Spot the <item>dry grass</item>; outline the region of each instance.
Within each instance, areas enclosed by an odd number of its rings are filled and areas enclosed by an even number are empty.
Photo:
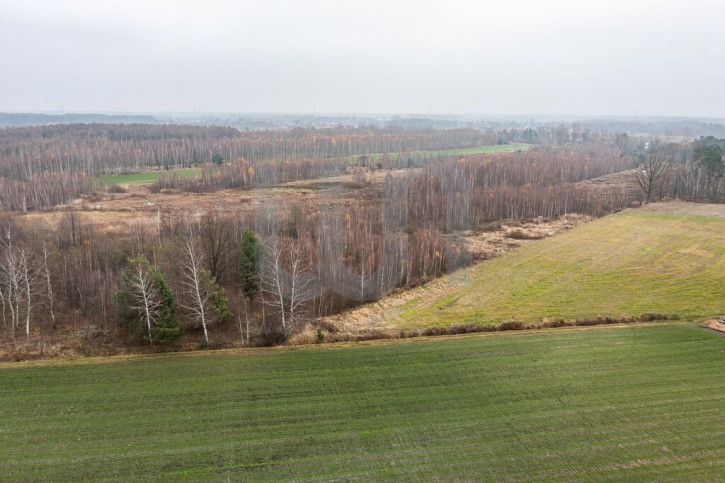
[[[725,332],[725,318],[719,320],[713,319],[706,320],[702,325],[705,327],[721,332]]]
[[[579,182],[578,184],[589,188],[605,190],[622,189],[627,191],[635,195],[641,194],[641,190],[636,181],[633,175],[636,170],[634,169],[600,176],[592,179]]]
[[[679,201],[673,201],[664,203],[652,203],[641,207],[638,211],[645,213],[655,213],[681,215],[699,216],[708,217],[725,217],[725,204],[700,203]]]

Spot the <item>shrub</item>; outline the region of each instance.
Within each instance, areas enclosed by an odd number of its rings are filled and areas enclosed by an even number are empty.
[[[502,331],[515,330],[521,330],[525,328],[524,323],[519,321],[507,321],[502,323],[497,326],[497,329]]]
[[[127,193],[127,190],[121,186],[115,183],[108,185],[107,189],[108,193],[117,194]]]

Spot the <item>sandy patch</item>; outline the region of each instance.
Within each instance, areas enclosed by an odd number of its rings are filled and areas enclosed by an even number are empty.
[[[725,318],[719,320],[713,319],[712,319],[705,321],[702,325],[705,327],[725,333]]]

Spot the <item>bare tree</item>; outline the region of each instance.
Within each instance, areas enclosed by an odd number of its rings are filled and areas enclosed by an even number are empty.
[[[6,304],[5,291],[5,287],[4,283],[0,282],[0,299],[2,302],[2,311],[3,325],[6,329],[8,326],[7,319]]]
[[[290,282],[289,299],[289,315],[290,333],[296,324],[306,303],[311,299],[313,294],[312,281],[310,274],[309,264],[302,244],[298,239],[290,244],[288,250],[289,264],[290,268],[289,275]]]
[[[201,247],[203,249],[210,273],[217,281],[224,281],[228,269],[231,265],[229,261],[236,247],[233,227],[229,220],[213,213],[206,213],[204,216],[200,225]]]
[[[635,180],[645,196],[645,203],[649,203],[655,196],[661,197],[664,183],[666,179],[670,166],[668,157],[660,154],[650,154],[638,168],[634,171],[633,176]]]
[[[54,297],[51,280],[51,274],[48,263],[48,255],[47,244],[45,240],[42,241],[43,255],[43,264],[44,272],[46,283],[46,292],[52,324],[52,328],[55,329],[56,323],[54,309]]]
[[[30,335],[31,315],[33,306],[32,299],[32,295],[40,272],[31,249],[24,246],[19,249],[19,257],[21,274],[25,296],[25,312],[26,318],[25,322],[26,334],[26,340],[29,345],[30,342]]]
[[[148,335],[149,343],[153,346],[152,331],[152,327],[160,315],[164,305],[163,300],[159,291],[155,284],[153,275],[145,263],[135,262],[128,270],[126,283],[132,310],[138,313],[142,320]]]
[[[155,265],[151,264],[143,254],[128,260],[128,265],[123,274],[123,289],[118,291],[117,296],[120,305],[123,311],[122,316],[127,322],[137,324],[143,337],[147,339],[151,346],[155,343],[162,344],[171,342],[181,336],[181,328],[178,324],[173,292],[164,276]]]
[[[2,298],[4,303],[6,297],[10,310],[11,321],[10,324],[12,341],[14,346],[16,345],[16,334],[20,324],[20,318],[22,299],[22,273],[21,264],[14,246],[10,242],[6,242],[3,247],[2,259],[0,261],[0,268],[2,272],[2,282],[4,286],[4,291],[7,296]]]
[[[279,238],[275,238],[265,243],[264,252],[264,256],[261,273],[261,278],[264,289],[270,293],[270,298],[262,300],[280,315],[283,334],[287,334],[287,325],[285,305],[284,275],[283,258],[283,251]]]
[[[13,343],[16,343],[16,331],[20,329],[21,315],[24,311],[26,341],[29,345],[30,339],[33,303],[33,296],[39,271],[31,249],[23,244],[14,244],[9,233],[2,247],[3,252],[0,261],[0,278],[3,288],[3,314],[5,314],[5,307],[6,297],[11,313],[11,328]]]
[[[282,331],[285,341],[291,335],[297,323],[304,305],[311,297],[313,292],[309,267],[302,244],[297,240],[286,243],[277,238],[268,241],[265,245],[261,276],[263,287],[271,295],[262,301],[273,308],[280,318]]]
[[[183,283],[184,291],[191,302],[183,305],[190,313],[193,320],[203,328],[205,342],[207,347],[209,347],[208,324],[212,322],[214,315],[213,307],[210,306],[213,294],[208,283],[210,276],[208,272],[202,266],[203,259],[202,254],[197,242],[192,235],[189,235],[184,242],[184,250],[186,258],[183,268]]]

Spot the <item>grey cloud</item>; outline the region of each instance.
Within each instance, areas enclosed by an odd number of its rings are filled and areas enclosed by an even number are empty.
[[[61,105],[72,111],[226,111],[317,112],[359,112],[512,113],[725,116],[725,70],[721,46],[725,44],[725,29],[721,24],[725,6],[715,0],[586,2],[570,0],[534,1],[431,1],[371,0],[358,2],[319,0],[221,1],[26,1],[0,0],[0,111],[57,111]]]

